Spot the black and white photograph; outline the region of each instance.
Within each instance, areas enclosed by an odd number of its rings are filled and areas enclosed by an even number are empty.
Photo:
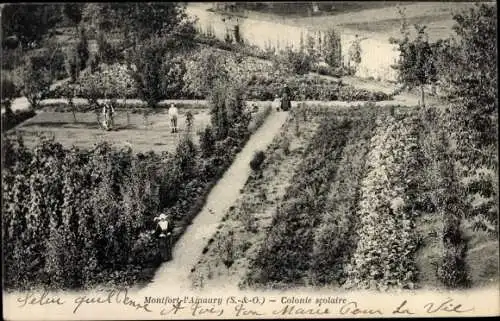
[[[226,319],[484,316],[500,316],[497,37],[497,2],[365,1],[275,2],[73,2],[1,3],[1,89],[2,266],[3,318],[9,320],[197,319]]]

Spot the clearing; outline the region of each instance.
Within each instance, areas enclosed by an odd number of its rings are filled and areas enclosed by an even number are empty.
[[[106,131],[100,128],[97,122],[96,114],[92,112],[76,112],[76,123],[71,112],[56,112],[50,111],[40,112],[34,117],[21,124],[9,132],[21,134],[28,147],[37,144],[39,134],[45,134],[53,137],[65,147],[70,147],[74,145],[84,148],[92,147],[96,143],[106,141],[116,146],[131,145],[135,153],[153,151],[159,153],[164,151],[173,152],[179,141],[187,131],[185,114],[190,110],[194,117],[193,126],[191,132],[198,143],[197,131],[204,129],[210,121],[209,109],[196,108],[179,108],[178,133],[171,133],[170,121],[166,109],[158,109],[147,116],[143,113],[133,113],[117,109],[114,120],[116,130]]]

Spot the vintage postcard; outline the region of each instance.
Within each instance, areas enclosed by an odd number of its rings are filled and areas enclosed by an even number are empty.
[[[3,317],[7,320],[240,319],[432,317],[500,316],[498,218],[497,2],[453,2],[333,1],[329,2],[147,2],[1,4],[2,241]]]

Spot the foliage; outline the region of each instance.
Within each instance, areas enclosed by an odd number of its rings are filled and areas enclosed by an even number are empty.
[[[164,45],[162,38],[157,37],[144,41],[133,53],[132,63],[135,67],[131,72],[133,78],[135,82],[136,89],[141,99],[145,100],[150,107],[156,107],[157,104],[164,95],[164,90],[162,86],[163,77],[162,70],[163,59],[167,49]]]
[[[185,7],[180,3],[147,3],[140,5],[133,3],[108,3],[90,4],[84,14],[84,20],[95,20],[99,31],[109,31],[115,29],[123,31],[125,39],[130,38],[136,43],[156,37],[164,37],[164,39],[170,46],[182,46],[189,45],[195,35],[194,21],[189,19],[185,11]]]
[[[185,91],[191,92],[200,97],[208,97],[211,90],[215,87],[217,83],[226,82],[230,76],[225,66],[226,62],[225,56],[219,54],[214,50],[210,48],[203,48],[190,59],[186,64],[186,72],[183,78],[185,85]]]
[[[213,140],[213,153],[200,155],[188,136],[182,140],[173,155],[152,153],[134,155],[130,149],[117,150],[105,143],[98,144],[92,150],[64,149],[58,142],[43,140],[32,150],[25,147],[21,139],[2,139],[3,163],[2,180],[3,244],[8,244],[3,250],[7,289],[25,289],[37,286],[62,289],[89,288],[99,284],[110,284],[129,285],[137,282],[145,270],[158,267],[161,259],[157,240],[152,233],[155,227],[154,218],[159,213],[173,214],[174,225],[181,228],[174,231],[174,241],[179,237],[191,220],[201,209],[212,185],[220,178],[235,156],[235,151],[230,146],[241,148],[248,138],[248,134],[217,141]],[[239,120],[234,114],[228,119]]]
[[[305,52],[300,50],[296,51],[289,47],[280,52],[274,60],[275,68],[289,74],[297,74],[302,75],[307,73],[311,70],[314,60],[312,56]]]
[[[250,166],[253,171],[258,171],[260,168],[265,159],[265,153],[262,151],[256,151],[251,161],[250,162]]]
[[[0,86],[1,90],[0,94],[2,107],[3,106],[5,106],[6,110],[10,110],[11,105],[14,98],[19,96],[20,89],[16,85],[12,78],[7,76],[5,73],[2,73],[1,78],[1,82]]]
[[[84,5],[80,3],[69,3],[63,5],[63,12],[66,17],[76,26],[74,27],[78,27],[79,24],[83,17],[83,9]]]
[[[28,59],[25,65],[22,76],[23,78],[23,93],[26,97],[32,108],[37,108],[41,100],[45,99],[45,98],[49,92],[52,79],[50,70],[47,67],[47,65],[43,66],[37,64],[35,59]]]
[[[320,217],[324,211],[326,203],[326,196],[337,169],[336,162],[346,142],[346,135],[351,129],[351,124],[349,120],[340,121],[332,117],[328,117],[321,123],[320,128],[305,152],[305,156],[293,178],[277,211],[265,240],[256,258],[252,263],[250,272],[247,277],[248,284],[303,284],[310,267],[314,234],[314,228],[319,222]],[[279,253],[280,259],[276,260],[277,253]]]
[[[215,143],[215,139],[213,135],[213,131],[211,127],[209,126],[208,125],[202,133],[200,139],[200,146],[202,153],[203,157],[207,158],[208,157],[212,156],[212,155],[214,151]]]
[[[6,39],[11,36],[17,36],[23,48],[27,48],[29,44],[35,41],[40,41],[46,35],[48,31],[55,27],[62,19],[58,4],[5,4],[2,8],[2,39]]]
[[[287,83],[292,93],[292,99],[299,97],[303,97],[307,100],[312,100],[331,101],[335,100],[348,101],[372,101],[391,100],[392,97],[382,92],[372,92],[362,89],[357,89],[351,86],[344,85],[336,81],[326,79],[319,77],[302,76],[292,77],[286,77],[254,76],[247,81],[245,85],[247,89],[247,97],[251,100],[273,100],[275,95],[280,92],[284,83]]]
[[[454,29],[460,38],[448,49],[451,53],[448,57],[450,61],[443,67],[449,74],[452,92],[452,96],[456,97],[451,113],[451,122],[461,130],[456,132],[454,139],[460,142],[457,152],[464,164],[470,163],[473,158],[486,162],[490,156],[477,151],[488,150],[490,145],[497,145],[498,131],[496,121],[498,115],[497,84],[497,76],[495,71],[497,67],[496,42],[496,5],[479,4],[467,13],[457,14],[454,18],[456,22]]]
[[[70,78],[72,82],[74,82],[78,79],[80,71],[79,68],[80,64],[79,61],[79,57],[76,48],[71,47],[67,47],[65,53],[65,65],[66,71]]]
[[[342,66],[342,53],[341,48],[340,35],[334,28],[330,28],[326,33],[324,37],[322,52],[326,63],[331,67],[336,68]]]
[[[169,99],[179,99],[183,98],[183,93],[182,91],[185,85],[183,79],[186,72],[186,68],[184,59],[180,55],[166,54],[163,61],[162,68],[162,72],[163,76],[162,81],[162,87],[164,92],[164,96]]]
[[[349,61],[353,63],[355,69],[361,62],[361,51],[360,40],[357,35],[355,39],[352,43],[348,51]]]
[[[27,110],[19,110],[13,111],[10,109],[6,109],[6,110],[1,116],[1,124],[2,132],[6,132],[7,131],[28,119],[33,117],[37,114],[36,113],[35,111],[31,109]]]
[[[216,86],[210,96],[210,105],[211,121],[215,136],[217,140],[223,140],[228,137],[230,137],[236,141],[242,140],[246,134],[250,120],[250,116],[245,107],[245,103],[243,93],[243,88],[228,83],[226,84],[220,84]]]
[[[97,41],[99,62],[107,64],[111,64],[123,61],[124,57],[121,47],[110,43],[106,40],[104,32],[98,32]]]
[[[342,285],[346,280],[346,267],[354,251],[357,240],[355,230],[359,223],[356,213],[360,195],[360,184],[365,172],[365,165],[370,145],[369,139],[373,136],[375,125],[376,115],[381,110],[365,109],[352,110],[353,123],[352,130],[349,134],[347,142],[339,161],[337,174],[327,197],[327,202],[324,214],[315,234],[311,267],[311,279],[314,284],[337,284]],[[356,115],[362,110],[361,116]]]
[[[397,123],[390,115],[387,120],[381,121],[387,125],[377,128],[367,159],[367,173],[361,184],[359,208],[356,215],[360,217],[360,223],[357,229],[359,240],[355,251],[351,259],[351,264],[346,268],[348,277],[345,287],[368,288],[382,290],[395,287],[400,288],[414,288],[416,280],[416,266],[413,258],[416,250],[415,232],[414,227],[415,221],[407,195],[407,187],[413,185],[414,176],[408,169],[414,166],[418,150],[417,138],[418,128],[412,118],[405,118]]]
[[[76,50],[78,55],[79,66],[79,70],[83,70],[87,66],[87,62],[89,58],[90,53],[89,52],[87,35],[84,29],[82,29],[79,36],[79,40],[76,46]]]
[[[435,63],[434,53],[432,49],[433,45],[429,43],[428,37],[425,32],[425,26],[415,25],[417,35],[415,39],[410,40],[405,21],[403,23],[401,31],[403,39],[392,40],[393,43],[397,43],[399,47],[400,57],[398,63],[392,67],[398,70],[398,81],[408,88],[420,87],[421,91],[422,105],[425,106],[424,95],[424,85],[435,83],[437,80],[437,70]],[[400,12],[405,20],[404,12],[400,11]]]

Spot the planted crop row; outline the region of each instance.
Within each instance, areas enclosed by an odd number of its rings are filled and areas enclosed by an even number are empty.
[[[357,214],[361,220],[357,229],[359,238],[356,250],[351,261],[347,268],[348,277],[345,286],[350,287],[378,289],[386,289],[390,287],[407,288],[412,288],[416,280],[417,272],[413,257],[417,246],[414,230],[414,219],[406,196],[408,191],[407,187],[412,184],[412,173],[408,170],[418,148],[416,131],[417,127],[411,118],[406,118],[396,121],[392,116],[378,120],[383,126],[379,127],[371,141],[371,150],[368,155],[367,168],[368,173],[361,183],[361,198]]]
[[[284,284],[301,284],[310,268],[311,257],[314,240],[314,230],[317,225],[326,205],[326,198],[337,169],[337,163],[347,140],[347,136],[352,127],[352,122],[348,120],[339,120],[333,117],[323,120],[320,128],[306,151],[306,156],[292,180],[290,186],[287,190],[282,202],[278,208],[265,241],[250,269],[246,284],[251,286],[255,284],[265,285]]]
[[[354,251],[357,240],[355,230],[358,220],[357,215],[360,183],[364,175],[365,162],[375,125],[376,113],[381,111],[366,107],[359,109],[364,112],[353,119],[353,126],[342,154],[342,158],[339,162],[335,181],[329,193],[324,213],[314,239],[314,244],[311,268],[311,281],[316,284],[341,284],[345,282],[346,274],[344,270],[346,264]],[[350,111],[355,114],[354,110]]]

